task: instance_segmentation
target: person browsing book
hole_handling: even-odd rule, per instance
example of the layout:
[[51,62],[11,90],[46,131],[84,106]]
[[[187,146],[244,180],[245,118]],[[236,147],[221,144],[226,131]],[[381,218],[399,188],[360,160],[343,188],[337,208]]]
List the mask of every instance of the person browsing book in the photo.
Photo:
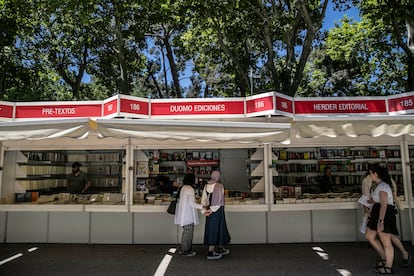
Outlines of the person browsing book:
[[196,252],[192,250],[192,246],[194,231],[194,226],[199,224],[199,220],[198,215],[196,209],[201,209],[204,207],[196,202],[195,193],[193,186],[195,183],[195,178],[194,174],[186,174],[183,180],[183,185],[178,189],[179,194],[178,198],[179,198],[174,220],[175,224],[180,225],[182,228],[181,247],[179,251],[179,255],[190,257],[196,255]]

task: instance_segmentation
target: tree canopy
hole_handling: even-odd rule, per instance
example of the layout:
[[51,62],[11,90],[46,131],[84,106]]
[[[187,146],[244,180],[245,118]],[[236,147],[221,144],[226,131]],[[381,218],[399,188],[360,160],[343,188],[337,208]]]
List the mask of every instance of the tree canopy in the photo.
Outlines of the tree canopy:
[[[266,91],[274,91],[291,96],[353,96],[383,95],[414,91],[414,4],[408,0],[403,1],[311,0],[304,1],[234,0],[191,1],[185,0],[133,1],[129,0],[0,0],[0,23],[3,28],[0,33],[0,100],[14,101],[103,99],[118,93],[150,98],[223,97],[247,96]],[[359,11],[358,21],[345,15],[332,29],[323,29],[326,13],[334,9],[346,12],[350,8]]]

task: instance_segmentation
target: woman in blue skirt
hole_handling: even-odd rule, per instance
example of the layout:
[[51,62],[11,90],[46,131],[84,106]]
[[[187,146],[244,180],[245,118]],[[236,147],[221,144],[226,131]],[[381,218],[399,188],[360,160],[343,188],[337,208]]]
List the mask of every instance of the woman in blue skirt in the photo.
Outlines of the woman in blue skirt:
[[207,259],[212,260],[217,259],[221,259],[223,255],[227,255],[230,251],[224,247],[226,245],[230,243],[230,235],[227,228],[224,207],[224,187],[222,183],[220,183],[220,175],[219,171],[213,171],[210,179],[204,188],[201,199],[201,203],[204,207],[202,211],[206,218],[204,244],[208,245],[208,250]]

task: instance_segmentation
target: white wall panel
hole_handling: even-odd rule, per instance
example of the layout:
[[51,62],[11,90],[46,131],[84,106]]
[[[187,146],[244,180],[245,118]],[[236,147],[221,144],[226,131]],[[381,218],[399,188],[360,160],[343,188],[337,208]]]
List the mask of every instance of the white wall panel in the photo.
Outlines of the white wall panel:
[[48,219],[48,212],[9,212],[7,216],[6,242],[11,243],[47,243]]
[[90,235],[89,228],[90,230],[90,221],[89,219],[90,213],[72,212],[49,212],[49,233],[48,242],[53,243],[89,243]]

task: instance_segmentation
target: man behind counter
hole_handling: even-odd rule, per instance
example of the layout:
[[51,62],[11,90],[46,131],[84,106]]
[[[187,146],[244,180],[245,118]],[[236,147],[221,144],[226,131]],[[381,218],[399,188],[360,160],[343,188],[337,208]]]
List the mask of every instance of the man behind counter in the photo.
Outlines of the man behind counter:
[[92,182],[91,181],[86,173],[80,170],[81,164],[78,162],[74,162],[72,165],[72,173],[67,176],[67,185],[68,189],[71,194],[79,194],[84,193],[92,186]]
[[320,179],[319,183],[320,193],[325,193],[332,192],[332,186],[333,182],[332,175],[331,176],[332,171],[331,167],[328,166],[324,168],[324,174]]

